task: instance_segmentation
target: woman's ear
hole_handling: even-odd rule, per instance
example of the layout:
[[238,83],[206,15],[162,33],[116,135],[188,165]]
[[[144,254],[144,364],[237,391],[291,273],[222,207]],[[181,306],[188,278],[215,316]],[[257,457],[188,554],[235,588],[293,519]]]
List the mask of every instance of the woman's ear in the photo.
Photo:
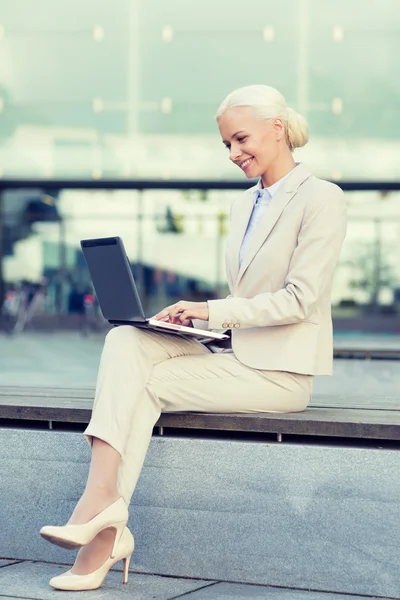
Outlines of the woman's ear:
[[280,117],[276,117],[273,122],[273,126],[275,133],[277,142],[278,141],[282,141],[280,140],[285,139],[285,125],[283,121]]

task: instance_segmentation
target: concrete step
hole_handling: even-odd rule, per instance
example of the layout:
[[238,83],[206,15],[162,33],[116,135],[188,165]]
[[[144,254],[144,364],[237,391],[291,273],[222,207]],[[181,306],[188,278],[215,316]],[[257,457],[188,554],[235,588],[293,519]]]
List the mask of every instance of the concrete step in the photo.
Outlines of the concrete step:
[[[245,441],[164,437],[153,437],[131,507],[129,525],[136,538],[136,549],[132,559],[132,570],[141,573],[275,586],[285,588],[400,598],[400,520],[400,453],[394,449]],[[2,428],[0,432],[0,487],[2,532],[0,538],[0,557],[70,564],[72,557],[70,552],[49,544],[39,537],[39,528],[45,524],[62,524],[67,521],[84,488],[90,455],[86,441],[80,433]]]

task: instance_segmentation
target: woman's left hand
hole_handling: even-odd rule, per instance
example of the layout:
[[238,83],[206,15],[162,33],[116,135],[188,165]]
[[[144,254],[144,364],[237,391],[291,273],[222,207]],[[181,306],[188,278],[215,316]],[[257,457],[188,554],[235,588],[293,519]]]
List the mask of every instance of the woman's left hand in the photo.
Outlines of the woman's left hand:
[[172,323],[190,326],[193,318],[207,321],[209,318],[208,302],[196,302],[180,301],[175,304],[167,307],[153,317],[157,320],[165,320]]

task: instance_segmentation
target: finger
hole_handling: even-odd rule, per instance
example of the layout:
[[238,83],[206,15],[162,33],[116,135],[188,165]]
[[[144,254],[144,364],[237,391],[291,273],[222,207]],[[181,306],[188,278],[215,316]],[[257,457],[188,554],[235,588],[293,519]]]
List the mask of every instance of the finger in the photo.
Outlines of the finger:
[[156,314],[155,314],[153,318],[157,320],[161,320],[166,318],[167,316],[168,318],[168,313],[164,308],[164,310]]
[[183,311],[179,316],[179,320],[181,323],[186,320],[190,320],[192,318],[196,318],[196,315],[194,310],[186,309],[188,310]]
[[181,324],[181,320],[180,318],[182,313],[179,313],[175,315],[171,314],[168,315],[167,320],[171,323],[177,324]]
[[180,313],[179,313],[174,316],[170,316],[170,321],[176,324],[182,324],[182,322],[188,317],[182,316],[186,313],[182,312]]
[[190,319],[186,319],[185,321],[181,322],[181,326],[182,325],[189,327],[193,327],[192,320]]
[[181,314],[185,308],[181,305],[179,307],[179,303],[175,305],[174,305],[169,312],[170,317],[174,318]]
[[152,318],[154,318],[159,320],[165,318],[169,316],[170,312],[174,305],[172,305],[166,307],[158,313]]

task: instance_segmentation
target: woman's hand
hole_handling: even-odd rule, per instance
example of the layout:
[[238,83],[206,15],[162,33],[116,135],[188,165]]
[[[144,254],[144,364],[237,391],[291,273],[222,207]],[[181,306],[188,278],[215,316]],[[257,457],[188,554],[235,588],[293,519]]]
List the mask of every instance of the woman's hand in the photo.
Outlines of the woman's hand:
[[167,307],[153,317],[157,320],[164,320],[171,323],[188,326],[192,326],[192,320],[193,318],[207,321],[209,317],[208,302],[196,302],[180,301],[175,304]]

